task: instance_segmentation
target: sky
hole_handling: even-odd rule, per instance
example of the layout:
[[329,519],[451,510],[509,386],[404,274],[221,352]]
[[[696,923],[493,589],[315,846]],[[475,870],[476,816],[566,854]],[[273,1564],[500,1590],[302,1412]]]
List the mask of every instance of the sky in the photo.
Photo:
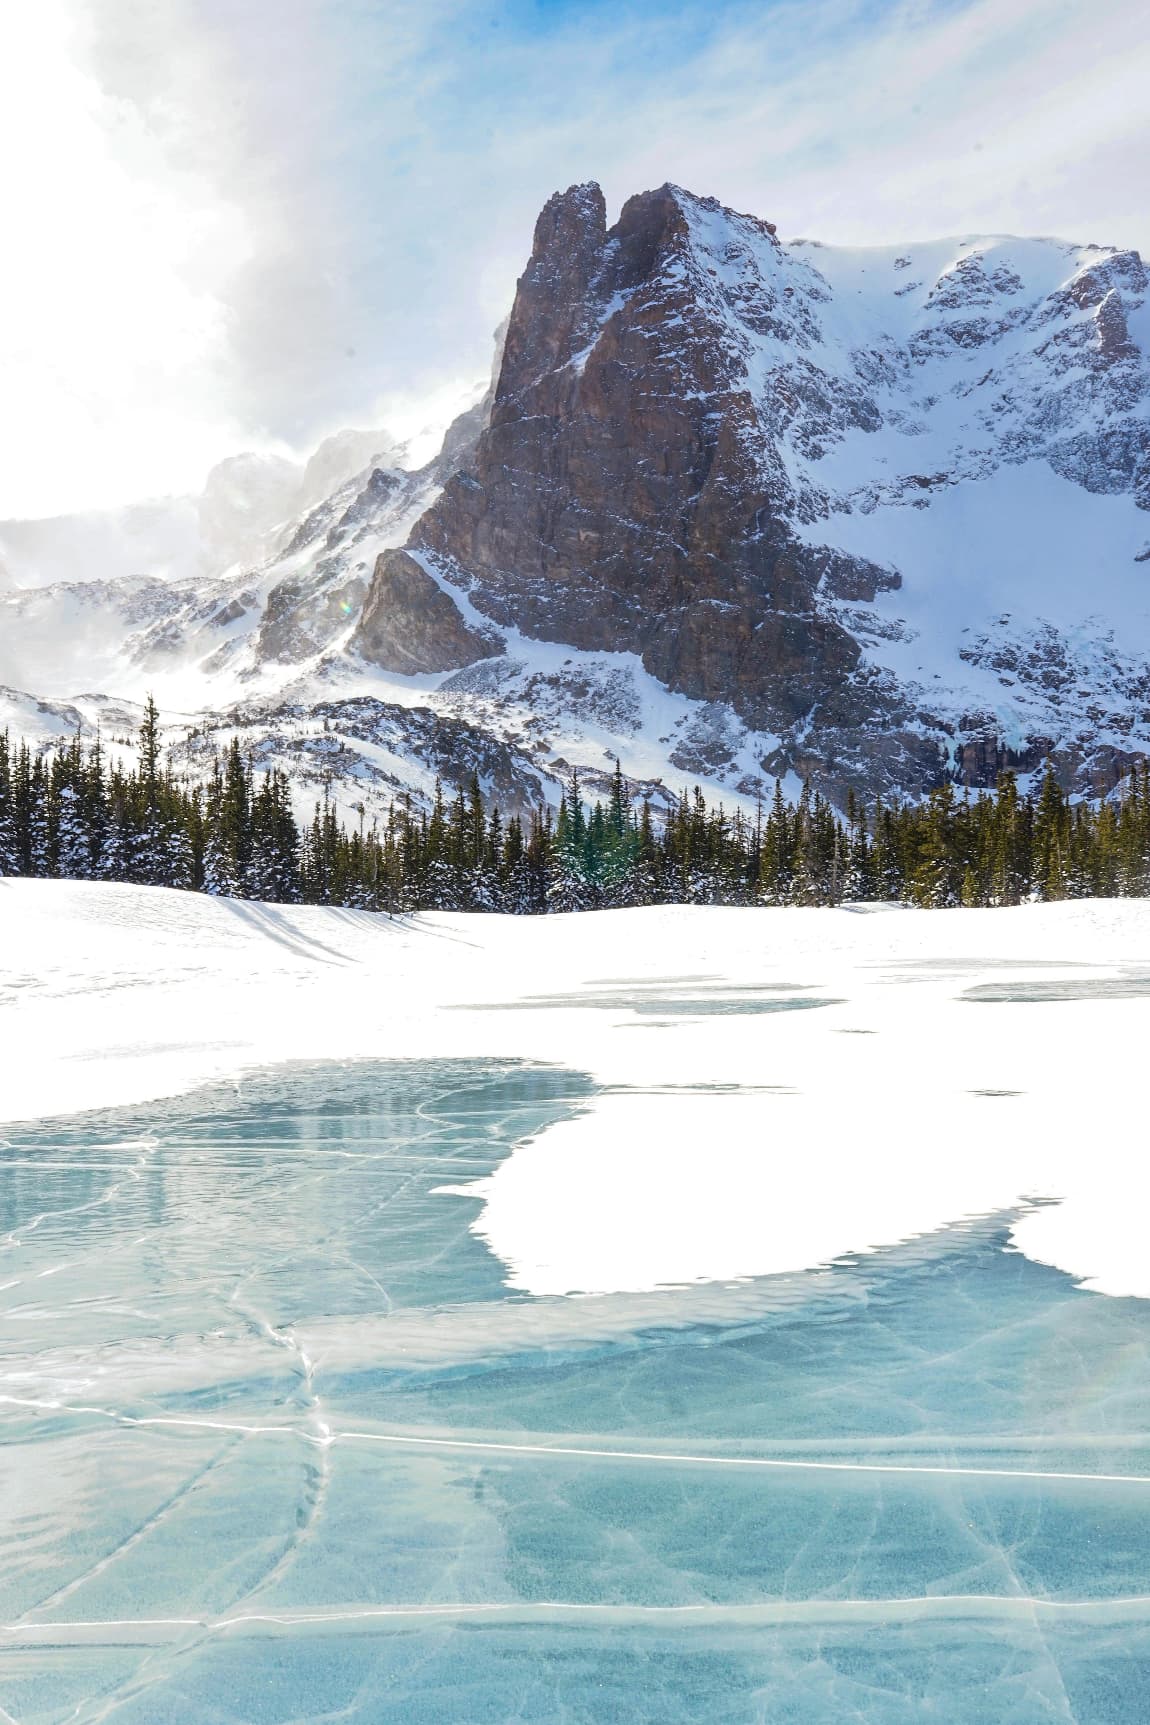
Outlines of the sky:
[[332,429],[377,425],[411,436],[443,423],[489,369],[492,330],[508,309],[539,207],[554,190],[587,178],[602,183],[612,218],[627,195],[670,180],[777,222],[781,234],[863,245],[973,232],[1030,232],[1149,250],[1150,0],[477,0],[38,0],[0,8],[0,180],[7,240],[0,286],[0,518],[45,516],[198,489],[213,462],[244,448],[304,455]]

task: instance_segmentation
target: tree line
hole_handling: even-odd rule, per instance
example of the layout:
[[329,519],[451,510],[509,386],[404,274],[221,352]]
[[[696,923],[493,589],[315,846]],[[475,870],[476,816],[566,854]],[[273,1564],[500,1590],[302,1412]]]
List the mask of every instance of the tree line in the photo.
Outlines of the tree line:
[[295,816],[288,778],[278,769],[258,773],[236,741],[217,757],[206,784],[182,781],[162,758],[158,712],[148,700],[134,768],[109,760],[99,738],[33,751],[0,735],[0,875],[135,882],[273,902],[337,905],[397,914],[426,909],[538,913],[652,904],[815,905],[878,901],[934,906],[985,906],[1089,896],[1150,896],[1150,765],[1135,762],[1117,794],[1097,802],[1070,802],[1049,766],[1036,790],[1024,796],[1011,773],[1001,775],[996,791],[960,794],[947,782],[919,803],[849,799],[845,816],[808,785],[791,805],[777,783],[772,801],[753,816],[708,804],[697,788],[656,816],[648,800],[634,801],[618,764],[607,796],[588,804],[574,776],[558,807],[506,818],[483,798],[477,778],[448,800],[439,789],[429,811],[398,800],[382,823],[348,827],[325,797],[302,827]]

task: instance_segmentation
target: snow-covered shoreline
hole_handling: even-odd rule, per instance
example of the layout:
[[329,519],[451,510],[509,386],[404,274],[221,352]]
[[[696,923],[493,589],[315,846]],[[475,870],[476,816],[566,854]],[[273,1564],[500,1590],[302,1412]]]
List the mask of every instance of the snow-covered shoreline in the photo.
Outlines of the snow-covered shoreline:
[[[132,886],[3,879],[0,890],[0,1120],[13,1121],[115,1105],[145,1104],[280,1062],[329,1059],[514,1058],[585,1070],[601,1089],[581,1113],[521,1147],[485,1182],[478,1230],[508,1267],[513,1284],[533,1294],[625,1291],[794,1270],[901,1241],[971,1216],[1015,1210],[1014,1245],[1110,1294],[1150,1296],[1144,1231],[1150,1188],[1143,1150],[1142,1061],[1150,1020],[1150,902],[1090,901],[989,911],[788,910],[667,907],[534,919],[437,914],[396,921],[359,912],[246,904]],[[987,1000],[978,990],[1071,997]]]

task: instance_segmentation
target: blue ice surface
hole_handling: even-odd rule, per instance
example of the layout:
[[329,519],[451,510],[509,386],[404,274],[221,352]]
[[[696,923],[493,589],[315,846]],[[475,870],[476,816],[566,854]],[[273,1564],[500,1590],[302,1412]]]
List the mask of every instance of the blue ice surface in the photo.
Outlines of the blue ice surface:
[[291,1068],[173,1102],[3,1130],[0,1152],[0,1707],[20,1725],[116,1720],[125,1725],[273,1725],[335,1719],[351,1725],[677,1725],[918,1725],[1140,1725],[1150,1717],[1150,1305],[1097,1295],[1008,1249],[1009,1217],[991,1218],[801,1275],[594,1298],[536,1299],[508,1287],[505,1269],[471,1230],[480,1200],[441,1190],[487,1174],[522,1140],[585,1105],[594,1088],[583,1075],[520,1064],[446,1061]]

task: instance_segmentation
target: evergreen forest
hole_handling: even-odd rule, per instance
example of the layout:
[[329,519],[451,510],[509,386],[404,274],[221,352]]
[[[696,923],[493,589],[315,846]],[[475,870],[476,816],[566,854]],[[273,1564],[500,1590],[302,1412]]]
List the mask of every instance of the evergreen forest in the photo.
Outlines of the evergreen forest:
[[1150,895],[1150,765],[1135,763],[1117,792],[1097,802],[1069,800],[1049,767],[1034,793],[1025,796],[1007,773],[992,793],[962,793],[946,782],[921,802],[849,802],[845,817],[809,786],[792,806],[776,784],[773,800],[754,817],[708,804],[698,788],[656,816],[647,800],[635,805],[618,764],[607,799],[587,804],[574,777],[559,807],[506,818],[483,799],[478,782],[424,811],[397,801],[382,826],[348,828],[325,798],[302,829],[294,813],[288,778],[277,769],[258,773],[234,741],[202,784],[179,780],[162,757],[158,713],[148,701],[133,769],[110,763],[98,738],[35,752],[0,735],[0,875],[133,882],[271,902],[334,905],[398,914],[428,909],[528,914],[651,904],[814,905],[882,901],[931,907],[1011,905],[1031,899]]

